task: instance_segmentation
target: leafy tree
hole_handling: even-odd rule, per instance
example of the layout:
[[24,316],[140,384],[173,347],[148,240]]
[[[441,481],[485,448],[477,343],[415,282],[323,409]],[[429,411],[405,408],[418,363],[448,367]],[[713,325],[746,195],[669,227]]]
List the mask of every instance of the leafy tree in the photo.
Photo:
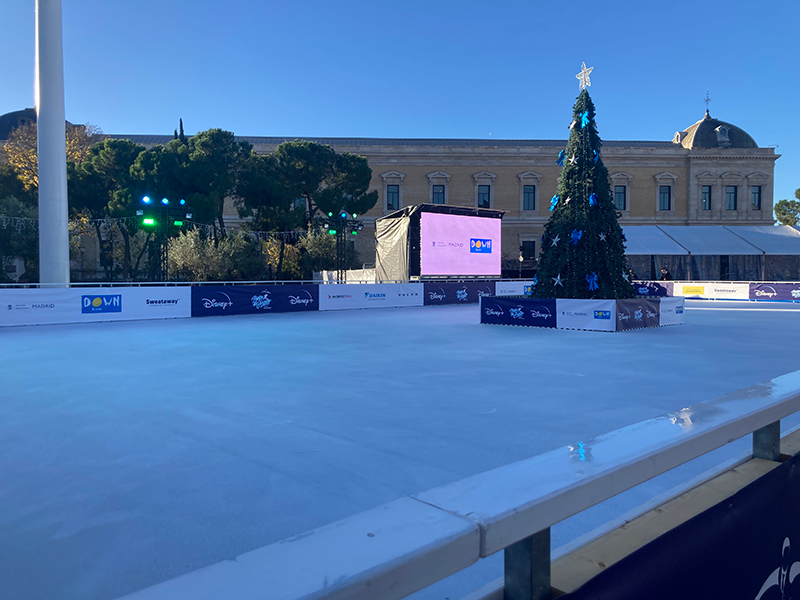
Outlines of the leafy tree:
[[[8,139],[2,149],[11,165],[15,168],[27,189],[38,188],[38,182],[37,127],[36,123],[28,123],[13,130],[9,135]],[[68,162],[79,163],[87,158],[91,147],[102,138],[102,131],[94,125],[78,125],[66,124],[66,156]]]
[[[300,263],[304,279],[310,280],[312,273],[327,270],[332,270],[336,268],[336,236],[314,231],[310,231],[308,235],[302,238],[297,245],[300,256]],[[357,253],[351,244],[346,245],[346,269],[359,268]]]
[[[76,213],[87,215],[94,219],[109,217],[118,218],[131,216],[138,199],[135,195],[138,182],[131,172],[138,157],[146,149],[128,140],[107,139],[92,147],[87,158],[83,163],[68,168],[70,207]],[[117,221],[117,227],[123,239],[123,248],[122,259],[124,280],[131,279],[133,265],[131,243],[131,238],[139,229],[138,223],[130,221],[123,224]],[[113,268],[112,247],[109,239],[103,239],[99,223],[95,223],[97,234],[101,244],[101,263],[106,271],[107,278],[111,276]]]
[[795,196],[798,200],[791,200],[783,199],[777,202],[774,206],[774,210],[777,220],[783,225],[797,226],[800,222],[800,187],[795,192]]
[[[0,267],[3,267],[3,259],[19,257],[23,260],[25,268],[22,281],[27,282],[38,282],[38,231],[34,224],[38,216],[38,207],[34,200],[24,197],[8,196],[4,198],[0,197],[0,216],[24,219],[30,219],[30,221],[12,221],[6,222],[0,219]],[[5,280],[5,268],[0,268],[0,280]]]
[[608,172],[603,164],[600,152],[602,145],[595,126],[595,109],[588,92],[583,89],[574,106],[570,137],[563,155],[563,167],[558,183],[552,214],[546,226],[534,293],[537,297],[629,299],[634,296],[634,289],[626,277],[625,238],[618,221],[610,190]]
[[12,196],[24,202],[35,205],[38,200],[35,190],[27,189],[15,168],[11,165],[7,163],[0,163],[0,198],[4,198]]
[[342,209],[350,213],[363,214],[376,204],[378,196],[377,191],[368,191],[371,175],[371,171],[365,158],[346,153],[338,154],[329,146],[319,144],[315,142],[297,140],[281,144],[274,153],[277,163],[277,171],[280,181],[293,197],[305,200],[308,223],[320,210],[324,213],[337,212]]
[[242,232],[234,232],[216,241],[206,236],[198,229],[182,232],[175,238],[169,240],[169,272],[182,280],[195,281],[265,280],[270,278],[267,260],[262,251],[261,242],[250,237]]
[[[249,228],[262,231],[290,232],[302,226],[305,221],[305,210],[295,207],[293,195],[278,181],[277,162],[274,156],[251,154],[243,163],[240,171],[236,193],[238,211],[241,217],[249,219]],[[286,235],[281,235],[277,244],[276,279],[282,279],[287,242]]]

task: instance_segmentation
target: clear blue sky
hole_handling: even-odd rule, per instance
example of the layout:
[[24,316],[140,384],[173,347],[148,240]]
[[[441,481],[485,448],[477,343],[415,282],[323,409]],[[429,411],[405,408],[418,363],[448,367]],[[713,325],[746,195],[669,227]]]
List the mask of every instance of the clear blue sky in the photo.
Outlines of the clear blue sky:
[[[566,139],[581,61],[593,67],[591,93],[597,108],[600,136],[610,140],[667,140],[702,117],[706,90],[711,92],[711,115],[746,129],[761,146],[778,145],[775,199],[791,198],[800,184],[800,136],[797,129],[800,68],[799,0],[674,2],[437,1],[181,0],[69,0],[64,2],[64,39],[67,119],[76,123],[93,123],[109,133],[171,134],[182,116],[187,134],[218,126],[240,135]],[[0,7],[0,57],[0,114],[33,105],[34,0],[7,0]]]

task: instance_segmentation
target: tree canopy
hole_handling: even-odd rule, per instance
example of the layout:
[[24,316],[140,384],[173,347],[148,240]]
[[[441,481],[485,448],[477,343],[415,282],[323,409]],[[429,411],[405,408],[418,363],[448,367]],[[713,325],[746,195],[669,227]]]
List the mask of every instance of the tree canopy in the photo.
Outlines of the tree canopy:
[[774,211],[778,222],[784,225],[796,226],[800,224],[800,187],[795,192],[795,196],[798,200],[793,200],[783,199],[774,204]]

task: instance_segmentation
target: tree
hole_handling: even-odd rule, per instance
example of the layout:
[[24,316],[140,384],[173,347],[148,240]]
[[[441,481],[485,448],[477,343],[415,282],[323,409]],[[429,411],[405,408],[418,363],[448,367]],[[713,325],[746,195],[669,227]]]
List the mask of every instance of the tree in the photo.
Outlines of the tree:
[[346,153],[338,154],[329,146],[309,141],[297,140],[281,144],[274,152],[279,180],[294,198],[300,198],[305,201],[307,213],[307,222],[311,221],[318,211],[335,213],[343,209],[350,213],[363,214],[376,204],[378,197],[377,191],[368,192],[371,174],[366,158]]
[[287,238],[285,234],[302,226],[305,220],[305,210],[296,207],[291,193],[278,181],[277,162],[274,156],[252,154],[243,162],[239,175],[236,192],[238,209],[240,217],[249,219],[249,227],[256,230],[281,232],[278,247],[276,267],[276,279],[282,279]]
[[574,107],[570,138],[559,159],[563,166],[555,195],[551,201],[552,214],[545,228],[534,293],[536,297],[565,298],[605,298],[609,299],[630,298],[635,295],[633,287],[627,279],[627,267],[625,257],[625,238],[618,221],[610,190],[608,172],[603,164],[600,151],[602,145],[595,126],[595,108],[588,93],[584,88],[578,97]]
[[[19,257],[23,260],[25,268],[24,281],[29,282],[38,282],[38,229],[36,225],[38,216],[38,208],[35,200],[26,197],[0,196],[0,267],[3,267],[3,259]],[[5,269],[0,268],[0,280],[5,279]],[[12,219],[2,219],[8,216]]]
[[241,232],[236,232],[215,241],[202,234],[198,228],[182,232],[176,237],[169,240],[169,270],[180,279],[191,281],[265,280],[269,278],[269,271],[266,257],[262,251],[262,243]]
[[[16,169],[26,188],[31,189],[38,188],[37,123],[28,123],[13,130],[2,148],[10,164]],[[79,163],[84,161],[88,156],[90,148],[101,139],[102,133],[98,127],[89,124],[83,125],[74,125],[66,123],[66,156],[68,162]]]
[[795,196],[798,200],[791,200],[783,199],[777,202],[774,207],[774,210],[777,220],[783,225],[797,226],[800,222],[800,187],[795,192]]
[[[136,203],[137,181],[131,172],[138,157],[146,149],[128,140],[106,139],[92,147],[86,160],[79,165],[69,165],[68,173],[70,208],[77,214],[82,214],[96,220],[107,217],[118,218],[131,216]],[[117,227],[123,239],[123,276],[125,280],[131,279],[133,264],[131,246],[131,237],[140,229],[136,221],[118,222]],[[107,278],[112,276],[113,264],[111,240],[103,238],[99,222],[95,220],[95,227],[101,246],[101,263],[106,271]]]

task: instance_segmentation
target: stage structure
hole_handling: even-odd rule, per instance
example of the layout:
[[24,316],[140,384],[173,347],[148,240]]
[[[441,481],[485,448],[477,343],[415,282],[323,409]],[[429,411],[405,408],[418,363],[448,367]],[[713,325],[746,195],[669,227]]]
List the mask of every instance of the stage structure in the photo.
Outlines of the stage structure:
[[378,281],[406,281],[412,279],[481,278],[498,278],[501,273],[501,225],[504,211],[460,206],[429,204],[420,204],[406,207],[376,220],[376,276]]

